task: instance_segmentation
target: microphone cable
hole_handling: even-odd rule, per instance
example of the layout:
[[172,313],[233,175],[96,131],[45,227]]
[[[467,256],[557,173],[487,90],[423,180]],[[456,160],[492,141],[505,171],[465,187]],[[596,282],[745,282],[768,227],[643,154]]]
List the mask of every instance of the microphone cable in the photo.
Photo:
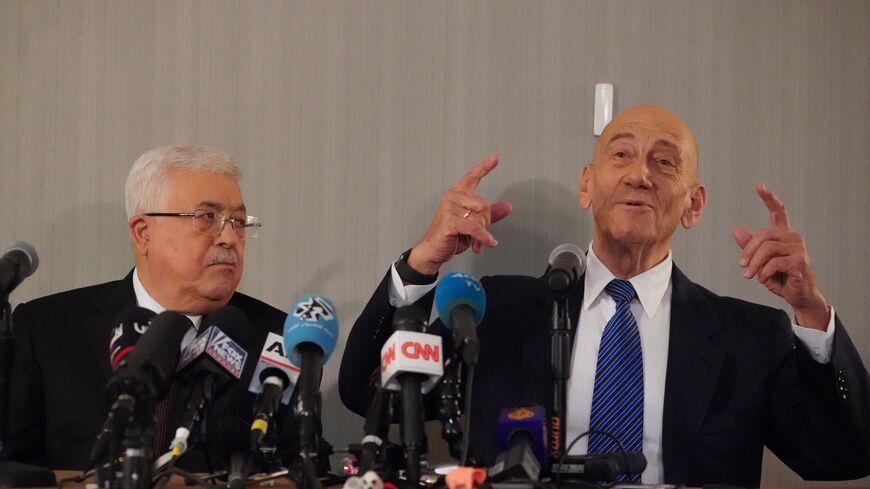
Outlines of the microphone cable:
[[[573,447],[579,440],[592,434],[598,434],[606,436],[612,440],[617,444],[624,459],[626,466],[628,466],[628,461],[627,452],[624,446],[616,436],[606,431],[600,430],[588,430],[576,436],[562,453],[560,457],[559,464],[560,470],[563,465],[568,454]],[[560,489],[561,470],[556,474],[555,483],[556,489]],[[598,487],[598,485],[589,483],[591,487]]]

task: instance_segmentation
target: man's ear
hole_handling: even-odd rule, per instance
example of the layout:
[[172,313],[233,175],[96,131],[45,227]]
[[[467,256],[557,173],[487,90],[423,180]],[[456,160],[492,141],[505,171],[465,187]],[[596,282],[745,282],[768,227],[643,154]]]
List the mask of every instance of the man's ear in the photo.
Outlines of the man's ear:
[[699,219],[706,204],[706,189],[703,184],[696,184],[690,193],[689,202],[681,217],[681,224],[686,229],[693,227]]
[[151,230],[144,216],[138,214],[131,217],[128,221],[128,229],[135,254],[140,255],[146,255],[149,243],[150,243],[150,234]]
[[592,201],[592,191],[591,180],[593,168],[593,164],[590,162],[585,165],[578,181],[578,196],[580,204],[583,209],[589,209]]

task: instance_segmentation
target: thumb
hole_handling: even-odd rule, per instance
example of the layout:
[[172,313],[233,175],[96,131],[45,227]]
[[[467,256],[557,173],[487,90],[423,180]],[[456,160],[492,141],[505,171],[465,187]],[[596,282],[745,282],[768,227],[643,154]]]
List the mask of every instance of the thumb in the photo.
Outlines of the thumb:
[[751,232],[747,228],[743,226],[739,226],[732,229],[732,234],[736,242],[741,249],[745,247],[748,242],[753,236]]

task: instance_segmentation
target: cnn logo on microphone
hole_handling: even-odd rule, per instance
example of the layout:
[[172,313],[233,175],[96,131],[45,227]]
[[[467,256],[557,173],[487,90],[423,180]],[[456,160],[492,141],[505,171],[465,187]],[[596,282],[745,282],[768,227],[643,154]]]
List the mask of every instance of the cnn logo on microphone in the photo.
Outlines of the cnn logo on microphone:
[[424,393],[432,389],[443,374],[442,351],[442,340],[440,336],[418,332],[404,331],[395,331],[382,348],[381,353],[381,366],[380,366],[382,385],[389,390],[401,390],[397,377],[405,373],[421,374],[428,377],[423,383],[422,388]]

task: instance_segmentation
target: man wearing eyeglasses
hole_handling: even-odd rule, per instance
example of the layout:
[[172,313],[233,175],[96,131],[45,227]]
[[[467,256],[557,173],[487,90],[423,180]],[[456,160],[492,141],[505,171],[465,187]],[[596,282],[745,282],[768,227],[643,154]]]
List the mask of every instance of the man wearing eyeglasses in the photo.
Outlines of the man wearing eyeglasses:
[[[110,408],[104,386],[111,375],[109,352],[110,333],[123,310],[135,304],[158,313],[168,310],[186,314],[194,326],[188,330],[182,342],[182,348],[194,340],[203,316],[227,304],[240,308],[249,318],[248,341],[242,345],[252,358],[261,351],[268,331],[280,333],[286,314],[257,300],[235,291],[243,274],[245,241],[253,237],[260,226],[258,218],[248,215],[239,185],[240,171],[235,162],[223,153],[201,146],[179,146],[151,149],[134,163],[126,181],[126,208],[135,268],[121,280],[56,294],[20,305],[15,312],[16,341],[12,372],[9,455],[15,460],[60,469],[82,469]],[[208,408],[206,442],[212,441],[223,420],[235,416],[249,421],[255,397],[247,391],[256,362],[248,360],[240,380]],[[299,452],[294,445],[295,423],[289,409],[281,408],[277,422],[280,431],[279,447],[290,457]],[[162,408],[167,428],[177,426],[184,411],[185,391],[177,389],[178,396]],[[179,465],[194,470],[208,469],[203,450],[187,453]],[[154,450],[157,455],[164,453],[175,429],[164,429],[171,434]]]

